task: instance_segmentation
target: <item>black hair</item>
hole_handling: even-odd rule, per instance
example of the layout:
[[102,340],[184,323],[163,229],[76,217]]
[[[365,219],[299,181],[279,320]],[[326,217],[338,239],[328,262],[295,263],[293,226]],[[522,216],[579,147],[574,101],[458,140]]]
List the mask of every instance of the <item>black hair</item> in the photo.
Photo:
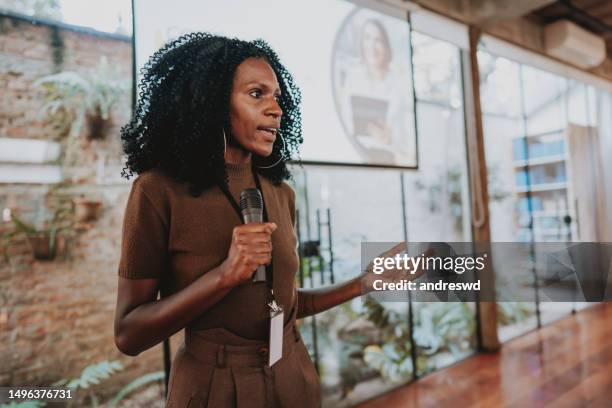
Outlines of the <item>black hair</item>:
[[281,161],[271,168],[256,170],[276,184],[291,177],[286,163],[297,153],[302,140],[301,117],[299,107],[301,95],[290,74],[280,62],[276,54],[264,40],[246,41],[199,32],[184,35],[166,45],[152,55],[142,70],[138,98],[131,121],[121,129],[122,149],[127,157],[121,176],[128,179],[135,173],[139,174],[154,167],[178,181],[187,183],[193,196],[198,196],[206,189],[218,184],[228,182],[225,167],[223,130],[230,130],[229,107],[234,75],[237,67],[247,58],[264,58],[275,72],[281,92],[278,102],[283,112],[279,132],[285,143],[277,137],[271,155],[266,158],[253,156],[254,165],[266,166]]

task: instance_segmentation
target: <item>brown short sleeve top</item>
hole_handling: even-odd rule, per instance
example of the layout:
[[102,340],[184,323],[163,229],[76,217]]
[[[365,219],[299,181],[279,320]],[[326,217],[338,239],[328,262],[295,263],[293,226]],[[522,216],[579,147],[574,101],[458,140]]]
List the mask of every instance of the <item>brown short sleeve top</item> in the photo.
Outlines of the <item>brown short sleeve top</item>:
[[[132,186],[125,212],[120,260],[118,270],[119,276],[132,279],[152,278],[159,279],[162,296],[167,296],[187,286],[203,274],[221,264],[226,257],[231,243],[232,229],[242,222],[229,202],[218,187],[209,188],[198,197],[192,198],[185,183],[179,183],[157,170],[150,170],[139,175]],[[260,176],[264,199],[270,221],[276,223],[279,228],[272,234],[274,274],[274,291],[277,301],[286,308],[285,318],[297,300],[294,294],[294,281],[299,265],[297,250],[297,237],[294,229],[295,215],[295,193],[288,184],[273,185],[266,177]],[[269,299],[269,291],[265,284],[249,282],[235,287],[220,301],[189,325],[190,329],[224,328],[240,336],[252,339],[263,339],[267,337],[269,316],[266,303]],[[242,189],[256,187],[249,164],[231,165],[227,167],[230,193],[238,201]]]

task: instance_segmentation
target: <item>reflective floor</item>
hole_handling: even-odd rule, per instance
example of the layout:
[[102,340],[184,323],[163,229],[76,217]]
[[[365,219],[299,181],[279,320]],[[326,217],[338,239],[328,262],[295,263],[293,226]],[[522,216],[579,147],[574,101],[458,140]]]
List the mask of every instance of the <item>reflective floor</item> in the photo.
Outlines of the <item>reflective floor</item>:
[[500,352],[491,354],[479,354],[455,365],[433,373],[411,384],[363,404],[359,408],[424,407],[553,407],[612,407],[612,304],[598,304],[537,330],[533,331],[504,344]]

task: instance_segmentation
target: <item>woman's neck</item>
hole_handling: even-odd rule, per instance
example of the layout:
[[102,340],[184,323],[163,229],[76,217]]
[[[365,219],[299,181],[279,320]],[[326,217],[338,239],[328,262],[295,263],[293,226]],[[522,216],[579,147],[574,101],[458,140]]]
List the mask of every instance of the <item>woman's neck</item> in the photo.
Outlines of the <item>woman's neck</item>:
[[229,164],[246,164],[251,162],[251,153],[247,150],[241,148],[227,145],[225,153],[225,162]]

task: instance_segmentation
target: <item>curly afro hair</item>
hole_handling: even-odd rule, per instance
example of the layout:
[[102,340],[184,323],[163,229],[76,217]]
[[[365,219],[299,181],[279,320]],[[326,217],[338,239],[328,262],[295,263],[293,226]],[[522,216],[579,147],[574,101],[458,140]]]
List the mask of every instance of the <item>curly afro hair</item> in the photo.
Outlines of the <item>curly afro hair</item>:
[[264,58],[276,73],[281,92],[279,104],[283,112],[279,132],[286,143],[277,138],[270,156],[266,158],[253,156],[254,165],[266,166],[281,160],[276,166],[256,170],[276,184],[291,177],[286,163],[298,154],[298,148],[302,141],[301,116],[299,109],[301,94],[291,75],[280,62],[276,54],[264,40],[256,40],[251,42],[204,33],[190,33],[167,44],[153,55],[141,71],[142,77],[139,86],[139,96],[131,121],[121,129],[122,149],[127,157],[121,176],[128,179],[132,176],[153,168],[157,168],[177,181],[187,183],[193,196],[199,196],[204,190],[220,183],[228,183],[225,169],[223,129],[230,129],[229,107],[234,75],[239,64],[248,58]]

